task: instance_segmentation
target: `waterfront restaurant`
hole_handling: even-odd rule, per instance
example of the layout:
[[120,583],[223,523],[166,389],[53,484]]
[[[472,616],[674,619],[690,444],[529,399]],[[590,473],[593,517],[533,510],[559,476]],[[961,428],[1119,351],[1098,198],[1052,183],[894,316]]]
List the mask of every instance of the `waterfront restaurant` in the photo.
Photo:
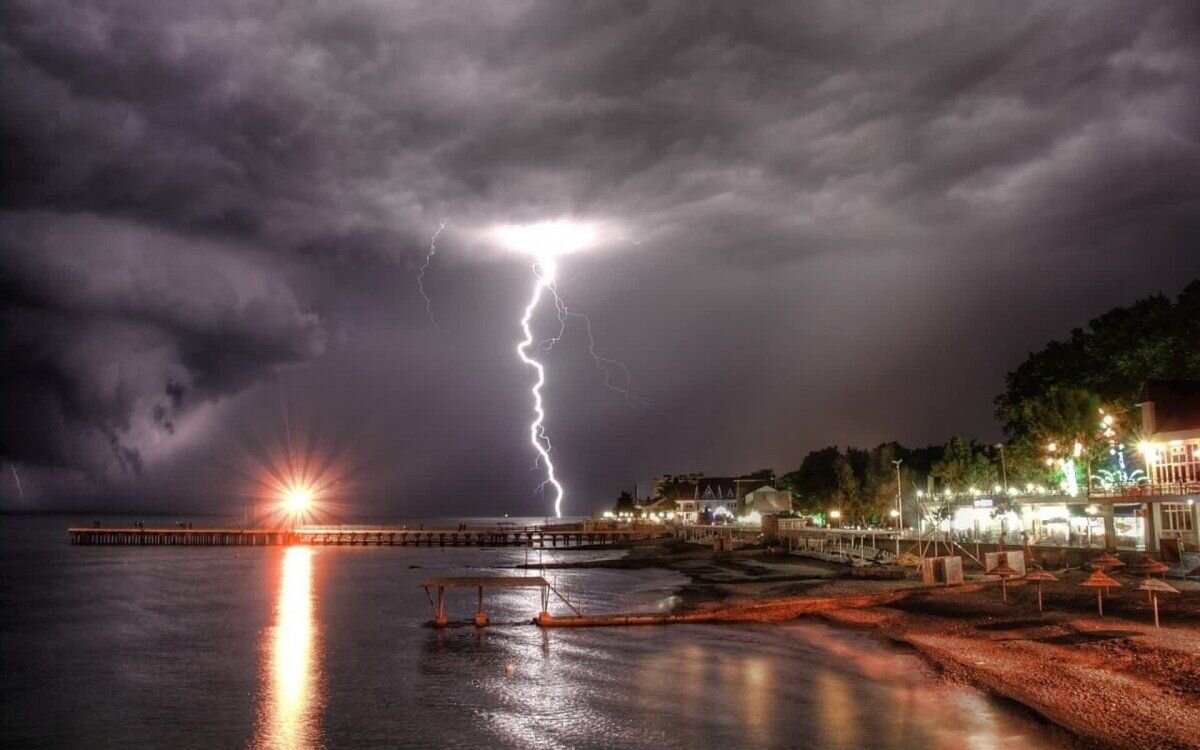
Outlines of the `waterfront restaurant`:
[[1048,494],[1043,487],[1041,491],[1014,492],[1007,499],[1002,495],[983,496],[960,502],[937,526],[940,531],[949,532],[962,541],[996,542],[1003,534],[1009,543],[1019,543],[1023,532],[1030,544],[1037,545],[1102,548],[1106,544],[1106,511],[1111,511],[1117,548],[1145,549],[1145,516],[1140,503],[1113,504],[1107,507],[1082,496],[1075,497],[1059,494]]
[[1200,548],[1200,507],[1196,504],[1200,494],[1200,380],[1153,380],[1145,384],[1140,399],[1143,439],[1140,448],[1145,459],[1147,479],[1145,484],[1120,488],[1119,493],[1123,498],[1141,500],[1147,521],[1146,536],[1148,548],[1157,551],[1163,539],[1177,539],[1182,550],[1195,551]]

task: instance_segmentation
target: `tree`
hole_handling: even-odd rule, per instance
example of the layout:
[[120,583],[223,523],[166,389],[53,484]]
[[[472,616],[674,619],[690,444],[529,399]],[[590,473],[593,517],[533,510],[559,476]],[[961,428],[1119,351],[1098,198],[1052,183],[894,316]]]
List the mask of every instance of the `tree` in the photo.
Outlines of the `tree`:
[[933,465],[932,474],[940,480],[943,489],[957,493],[966,492],[973,488],[983,491],[989,489],[997,482],[998,474],[990,460],[978,445],[955,435],[946,445],[943,451],[942,458]]
[[1072,399],[1064,393],[1089,392],[1125,423],[1131,423],[1141,385],[1147,380],[1158,378],[1200,379],[1200,350],[1194,343],[1200,340],[1200,279],[1187,285],[1174,302],[1162,295],[1152,295],[1125,307],[1114,308],[1089,322],[1086,328],[1074,329],[1067,340],[1050,342],[1005,376],[1005,391],[995,398],[996,412],[1007,436],[1014,441],[1034,439],[1045,421],[1041,417],[1047,399]]
[[833,505],[842,511],[843,515],[858,519],[862,519],[862,490],[861,481],[856,473],[850,460],[847,456],[839,454],[833,462],[833,470],[836,488],[831,500]]
[[633,512],[635,505],[633,496],[627,491],[622,491],[616,501],[614,508],[614,512],[619,514],[625,512]]
[[804,458],[799,468],[780,477],[777,486],[792,492],[794,497],[794,507],[802,513],[816,513],[825,511],[837,490],[837,480],[834,468],[835,461],[842,455],[836,445],[809,452]]
[[[899,456],[900,446],[895,442],[882,444],[870,451],[863,481],[863,508],[865,515],[878,522],[882,522],[890,510],[895,507],[895,501],[897,494],[896,466],[892,463]],[[903,474],[907,471],[902,463],[901,471],[903,483]]]

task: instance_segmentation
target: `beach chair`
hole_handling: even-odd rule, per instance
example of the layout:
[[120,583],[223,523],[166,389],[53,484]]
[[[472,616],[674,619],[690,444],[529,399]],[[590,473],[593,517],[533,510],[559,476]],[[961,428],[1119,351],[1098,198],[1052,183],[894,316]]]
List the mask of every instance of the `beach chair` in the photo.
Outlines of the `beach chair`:
[[1186,579],[1190,577],[1200,577],[1200,554],[1187,553],[1182,551],[1179,539],[1171,538],[1161,538],[1160,543],[1160,560],[1170,568],[1163,574],[1168,577]]

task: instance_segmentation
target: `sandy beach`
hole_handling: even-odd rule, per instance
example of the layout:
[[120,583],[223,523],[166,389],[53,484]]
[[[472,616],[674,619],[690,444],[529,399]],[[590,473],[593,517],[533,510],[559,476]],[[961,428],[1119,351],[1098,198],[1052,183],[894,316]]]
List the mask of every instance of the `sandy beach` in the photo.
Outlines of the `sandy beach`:
[[697,545],[668,542],[635,546],[623,558],[557,566],[637,568],[662,566],[689,576],[677,610],[682,613],[720,611],[722,620],[775,620],[814,615],[839,626],[870,630],[920,651],[948,681],[967,683],[1022,705],[1069,731],[1083,748],[1200,748],[1200,583],[1171,581],[1181,594],[1159,596],[1161,629],[1154,629],[1152,608],[1145,593],[1132,591],[1140,579],[1116,573],[1122,585],[1105,597],[1105,617],[1097,615],[1095,590],[1078,585],[1088,572],[1074,569],[1055,573],[1061,579],[1044,587],[1045,612],[1038,613],[1035,585],[1019,581],[1008,583],[1008,603],[1002,601],[999,583],[974,574],[960,587],[922,587],[917,580],[876,580],[853,577],[846,567],[754,548],[718,555]]

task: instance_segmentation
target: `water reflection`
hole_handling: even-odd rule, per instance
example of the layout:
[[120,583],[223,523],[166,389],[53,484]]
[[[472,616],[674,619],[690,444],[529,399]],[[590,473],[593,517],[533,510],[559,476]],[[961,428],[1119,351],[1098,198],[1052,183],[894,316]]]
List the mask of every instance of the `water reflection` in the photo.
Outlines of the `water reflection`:
[[[845,674],[823,669],[815,674],[815,692],[820,720],[820,726],[825,736],[826,746],[849,747],[859,746],[857,706],[858,702],[849,677]],[[876,710],[885,711],[891,708],[879,706]]]
[[319,701],[318,666],[315,656],[315,644],[312,585],[312,550],[299,547],[290,547],[284,550],[274,624],[267,632],[263,650],[268,651],[263,670],[263,702],[259,710],[259,723],[253,747],[263,750],[271,748],[302,750],[317,747],[319,738],[318,729]]

